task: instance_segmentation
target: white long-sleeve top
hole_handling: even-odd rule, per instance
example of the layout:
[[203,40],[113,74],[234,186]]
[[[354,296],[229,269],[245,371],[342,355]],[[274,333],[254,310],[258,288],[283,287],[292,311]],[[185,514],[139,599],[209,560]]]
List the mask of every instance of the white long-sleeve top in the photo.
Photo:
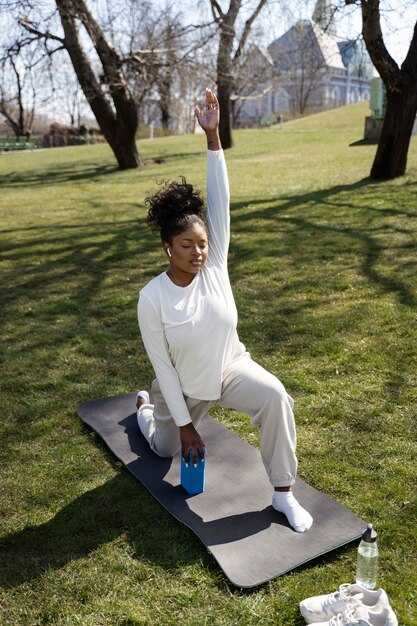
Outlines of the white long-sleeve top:
[[138,320],[143,342],[151,362],[170,413],[179,427],[191,422],[184,396],[204,400],[216,400],[220,398],[224,370],[233,358],[245,351],[245,347],[240,343],[237,333],[237,312],[230,284],[227,268],[227,258],[230,235],[229,188],[225,158],[222,150],[213,151],[207,150],[207,200],[208,256],[207,261],[188,286],[182,287],[175,285],[165,272],[154,278],[140,291],[138,305]]

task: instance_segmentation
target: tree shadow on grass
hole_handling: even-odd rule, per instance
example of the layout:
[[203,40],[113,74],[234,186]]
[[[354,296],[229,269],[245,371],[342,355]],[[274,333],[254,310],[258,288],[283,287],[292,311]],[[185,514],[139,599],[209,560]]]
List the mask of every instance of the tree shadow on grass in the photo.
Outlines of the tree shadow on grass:
[[[55,228],[42,226],[25,229],[11,229],[4,231],[9,236],[9,240],[4,239],[1,248],[3,258],[10,266],[3,271],[7,281],[7,288],[2,290],[5,304],[15,302],[22,298],[35,303],[39,300],[45,301],[45,296],[53,291],[56,296],[59,292],[71,294],[72,302],[84,310],[93,297],[101,288],[106,275],[113,270],[117,272],[120,268],[144,270],[155,268],[155,262],[149,255],[150,249],[159,247],[150,233],[135,218],[116,222],[96,222],[80,225],[59,225]],[[19,235],[27,231],[31,236],[29,240],[21,239]],[[43,285],[44,289],[40,292],[39,285]]]
[[[46,523],[28,527],[0,538],[0,587],[13,588],[40,576],[51,570],[63,568],[70,562],[87,557],[102,546],[110,543],[124,536],[132,549],[132,558],[151,563],[168,571],[175,570],[203,560],[204,566],[217,574],[221,573],[221,568],[194,533],[171,515],[139,483],[123,472],[104,484],[84,493],[65,506]],[[264,510],[245,513],[204,523],[198,515],[191,514],[197,526],[206,526],[211,537],[223,544],[229,542],[232,551],[234,541],[259,532],[275,522],[288,527],[286,520],[279,521],[271,506]],[[310,563],[329,562],[335,559],[340,549],[315,558]],[[225,582],[231,589],[242,590],[222,575],[222,586]],[[259,589],[259,585],[251,589]]]
[[415,289],[417,212],[410,200],[409,185],[383,184],[383,194],[378,183],[368,178],[351,185],[343,185],[295,196],[280,197],[276,203],[263,199],[232,205],[232,237],[229,267],[232,283],[238,285],[237,295],[241,330],[249,332],[253,341],[249,348],[261,356],[282,352],[294,355],[307,351],[324,355],[328,351],[331,363],[344,358],[343,351],[348,334],[364,333],[364,341],[381,324],[388,328],[388,323],[376,316],[374,306],[380,296],[385,301],[385,315],[392,317],[397,327],[399,331],[395,352],[389,335],[385,344],[379,347],[382,357],[389,365],[382,393],[387,402],[396,402],[401,394],[411,364],[409,344],[401,339],[401,314],[395,305],[387,312],[387,296],[405,310],[411,319],[417,305],[417,294]]
[[[114,459],[108,450],[114,450],[139,482],[132,483],[123,471],[103,485],[84,493],[62,508],[53,518],[42,524],[25,528],[0,539],[0,586],[13,587],[37,577],[50,570],[63,567],[69,562],[86,557],[101,546],[124,536],[132,549],[132,556],[171,571],[200,560],[203,551],[207,567],[215,567],[214,558],[231,573],[231,578],[243,578],[235,563],[248,564],[247,551],[263,545],[257,537],[272,526],[275,532],[290,528],[287,520],[268,504],[263,508],[250,499],[248,510],[242,513],[240,504],[234,513],[224,495],[219,498],[218,489],[209,489],[205,503],[192,505],[192,497],[178,483],[179,464],[173,466],[173,458],[161,458],[152,453],[139,432],[135,412],[123,417],[130,410],[136,398],[134,393],[122,397],[102,399],[79,407],[80,417],[97,429],[109,447],[103,451],[114,465]],[[287,545],[278,552],[272,551],[275,567],[286,565],[290,570],[298,566],[294,555]],[[299,560],[308,558],[309,552],[298,544],[299,537],[291,531],[290,535],[274,535],[279,546],[281,541],[292,543]],[[317,536],[313,529],[312,554],[333,543],[326,543],[326,530]],[[269,560],[270,556],[264,553],[259,559],[255,557],[257,568],[271,576]],[[205,545],[212,549],[214,557],[208,555],[189,533],[176,519],[193,530]],[[211,426],[210,445],[225,437],[224,428]],[[343,519],[343,512],[329,508],[326,516],[336,516],[340,524]],[[243,475],[253,470],[253,456],[249,455],[247,466],[240,469]],[[216,518],[205,521],[202,515],[209,511],[218,513]],[[324,519],[316,504],[312,511],[317,520]],[[250,537],[251,541],[238,546],[236,542]],[[144,492],[143,485],[150,490],[154,498]],[[256,578],[248,576],[247,581],[255,582]],[[221,552],[215,552],[215,546],[221,546]],[[327,508],[326,501],[321,500],[321,506]],[[229,440],[226,450],[234,443]],[[170,515],[159,505],[161,504],[169,511]],[[103,444],[100,439],[97,444],[102,448]],[[224,480],[222,470],[218,476]]]
[[378,143],[378,139],[364,139],[366,138],[355,141],[349,144],[350,147],[355,147],[360,146],[377,145]]
[[[8,229],[2,243],[2,255],[9,267],[5,266],[2,283],[2,312],[5,320],[24,322],[15,327],[13,340],[8,346],[7,357],[13,361],[36,359],[36,354],[50,344],[54,356],[69,346],[87,341],[99,357],[109,360],[108,344],[131,335],[133,353],[139,340],[135,312],[138,289],[154,276],[165,269],[165,260],[156,237],[138,220],[130,219],[116,222],[107,221],[84,224],[30,227],[25,240],[24,229]],[[388,273],[381,270],[380,259],[391,243],[379,239],[380,235],[401,235],[411,251],[414,244],[407,225],[417,214],[396,200],[402,188],[397,185],[383,186],[390,204],[380,208],[374,206],[373,198],[380,185],[369,179],[364,179],[352,185],[340,185],[299,195],[283,196],[274,201],[269,198],[260,198],[232,204],[232,241],[229,268],[239,305],[241,320],[250,319],[253,293],[244,296],[247,278],[268,273],[270,288],[265,296],[255,289],[255,300],[282,303],[282,319],[266,304],[261,320],[256,323],[257,333],[263,333],[266,339],[259,349],[274,349],[281,336],[287,340],[296,332],[288,321],[306,315],[322,304],[319,299],[295,297],[311,290],[315,277],[305,270],[313,266],[321,267],[340,256],[349,261],[354,247],[354,263],[369,285],[379,291],[395,295],[400,303],[410,308],[416,306],[416,296],[407,279],[412,267],[398,259]],[[281,260],[289,264],[293,272],[290,280],[282,273]],[[37,365],[47,368],[54,364],[43,359]],[[51,384],[45,376],[45,391]],[[350,194],[356,195],[354,203],[350,199]],[[259,264],[260,260],[266,261],[265,267]],[[22,375],[22,396],[25,391]],[[65,383],[65,373],[60,378]]]
[[107,174],[115,173],[120,171],[116,166],[112,164],[97,166],[83,164],[82,169],[77,170],[73,163],[64,164],[58,164],[55,168],[49,166],[47,172],[40,170],[31,170],[24,173],[20,172],[8,173],[0,176],[0,187],[4,188],[40,186],[46,186],[69,182],[76,182],[91,181]]
[[[401,304],[412,307],[416,306],[417,300],[413,289],[404,282],[404,265],[398,262],[393,276],[387,276],[378,269],[379,258],[391,246],[378,242],[380,234],[408,236],[410,240],[397,249],[416,249],[416,242],[412,232],[392,222],[381,226],[381,218],[417,219],[417,211],[402,209],[393,202],[392,208],[377,208],[372,205],[372,194],[380,185],[368,177],[351,185],[342,185],[295,196],[282,196],[277,204],[271,207],[269,202],[263,199],[232,205],[232,238],[235,231],[239,234],[258,233],[259,237],[250,248],[245,241],[242,245],[240,237],[231,241],[232,259],[230,265],[231,273],[235,280],[242,280],[239,268],[239,261],[257,260],[263,256],[273,259],[292,258],[294,267],[322,262],[324,254],[327,259],[348,251],[348,245],[359,244],[360,269],[369,282],[386,292],[396,294]],[[361,203],[351,203],[345,193],[361,190]],[[251,210],[239,215],[239,210],[257,204],[269,204],[267,208]],[[347,211],[351,211],[350,222],[356,213],[356,224],[352,225],[342,214]],[[391,191],[394,199],[398,187],[392,186]],[[293,213],[305,206],[301,216]],[[334,215],[334,209],[340,212],[341,218]],[[315,242],[312,247],[311,236]],[[276,233],[281,241],[275,238]]]
[[[100,222],[77,226],[38,227],[27,229],[33,237],[28,240],[20,239],[23,229],[7,229],[8,240],[3,243],[3,258],[10,263],[10,269],[5,269],[2,283],[3,297],[2,315],[11,322],[19,319],[22,323],[15,331],[7,353],[12,362],[23,362],[22,371],[35,363],[38,370],[37,385],[46,392],[72,382],[67,371],[60,372],[50,381],[47,376],[56,354],[87,338],[91,344],[91,350],[105,361],[111,360],[113,352],[107,345],[117,337],[139,341],[135,310],[138,287],[165,268],[159,242],[144,229],[136,229],[137,220],[125,220],[120,222]],[[411,250],[414,241],[407,229],[407,221],[416,218],[417,214],[395,200],[401,189],[394,185],[385,187],[390,195],[390,207],[377,208],[371,203],[375,182],[365,179],[353,185],[343,185],[295,196],[279,197],[271,207],[271,197],[232,204],[232,238],[230,272],[238,293],[252,269],[247,263],[268,257],[273,263],[267,267],[272,281],[280,271],[279,260],[286,258],[297,269],[303,269],[303,264],[319,264],[338,255],[348,255],[352,245],[356,245],[358,265],[363,276],[376,290],[394,295],[400,304],[408,308],[416,307],[416,297],[406,280],[409,268],[399,260],[388,275],[382,271],[379,262],[383,253],[391,244],[377,238],[382,234],[402,234]],[[123,474],[97,488],[82,495],[66,506],[50,522],[7,536],[2,543],[2,557],[5,562],[1,580],[7,585],[15,585],[86,554],[126,532],[137,554],[155,563],[174,568],[201,558],[200,541],[159,507],[142,487]],[[302,292],[311,288],[311,276],[300,274],[287,285],[278,285],[273,295],[278,303],[284,291]],[[304,314],[318,304],[307,300],[294,302],[287,312],[289,318]],[[113,297],[109,283],[111,278],[119,288],[129,272],[135,277],[121,292],[127,296],[125,301]],[[19,399],[31,390],[22,373],[18,391]],[[399,372],[406,366],[400,353],[390,357],[397,362]],[[343,218],[343,211],[357,212],[354,224]],[[350,202],[348,193],[361,191],[361,202]],[[277,329],[288,336],[295,332],[288,323],[285,329]],[[84,398],[92,397],[97,392],[83,387]],[[38,356],[49,346],[53,357]],[[108,372],[103,369],[103,386],[108,379]],[[105,338],[96,337],[98,325]],[[381,216],[392,221],[381,225]],[[88,376],[88,362],[85,371],[78,376]],[[270,332],[265,323],[260,332]],[[340,218],[335,217],[334,208],[340,211]],[[250,314],[248,309],[240,311],[241,315]],[[245,241],[240,235],[252,237]]]
[[0,539],[0,584],[5,587],[13,587],[39,576],[51,569],[61,568],[70,562],[87,556],[101,546],[125,535],[133,549],[133,556],[168,569],[175,569],[201,559],[201,544],[191,531],[175,520],[152,498],[145,489],[125,473],[121,473],[104,484],[81,495],[65,506],[50,520],[37,526],[29,526],[18,532],[10,534]]
[[[80,166],[73,162],[59,162],[55,166],[48,164],[46,170],[39,169],[35,167],[29,170],[23,171],[9,172],[5,174],[0,174],[0,187],[4,189],[9,188],[42,187],[64,183],[89,182],[101,179],[104,181],[108,175],[124,175],[127,170],[120,170],[115,163],[111,163],[103,165],[90,164],[83,160]],[[165,165],[186,158],[199,157],[203,155],[204,151],[199,151],[180,153],[167,153],[146,158],[143,167],[132,170],[134,172],[140,173],[146,168],[153,167],[163,164]],[[155,174],[157,174],[157,168],[155,168]]]
[[[115,462],[112,450],[116,450],[119,457],[125,460],[125,468],[134,474],[136,481],[132,481],[124,470],[106,483],[81,495],[61,509],[53,518],[42,524],[25,528],[0,539],[0,585],[13,587],[41,575],[48,570],[63,567],[69,562],[85,557],[103,545],[109,543],[123,535],[132,547],[133,557],[170,570],[201,560],[202,552],[208,567],[216,567],[214,557],[210,557],[187,527],[191,528],[206,545],[233,544],[240,539],[254,535],[274,524],[289,528],[286,518],[276,513],[270,505],[262,511],[249,511],[232,515],[220,515],[215,519],[206,521],[188,504],[191,498],[176,481],[176,469],[171,473],[173,458],[161,458],[152,453],[139,432],[135,412],[119,420],[120,416],[126,414],[134,403],[135,395],[130,393],[127,398],[119,399],[115,405],[112,398],[98,401],[79,407],[80,415],[98,427],[102,437],[106,435],[106,444],[93,433],[95,441],[114,466]],[[209,496],[215,503],[217,495],[213,490]],[[153,498],[145,491],[144,486],[153,493]],[[102,415],[100,421],[93,417],[98,414]]]

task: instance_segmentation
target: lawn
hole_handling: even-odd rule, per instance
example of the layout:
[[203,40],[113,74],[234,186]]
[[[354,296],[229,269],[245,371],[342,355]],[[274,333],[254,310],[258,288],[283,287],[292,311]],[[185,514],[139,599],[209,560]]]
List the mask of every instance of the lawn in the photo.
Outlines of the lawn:
[[[0,187],[2,358],[0,623],[15,626],[53,625],[117,626],[186,624],[223,626],[246,625],[302,626],[297,604],[306,596],[327,592],[355,579],[356,547],[355,543],[251,591],[233,588],[195,535],[168,515],[145,489],[115,460],[95,434],[82,424],[76,413],[79,402],[147,387],[153,375],[141,344],[136,319],[137,290],[166,267],[159,240],[147,230],[143,198],[161,181],[184,174],[204,190],[206,153],[202,135],[139,141],[145,167],[120,173],[106,145],[0,155]],[[417,625],[416,491],[417,287],[416,246],[417,222],[417,138],[412,140],[406,177],[378,183],[367,178],[376,146],[361,143],[367,106],[361,103],[267,129],[235,132],[235,147],[227,153],[232,195],[232,228],[230,272],[239,311],[239,334],[254,358],[279,377],[295,400],[300,477],[375,525],[380,547],[379,584],[386,589],[402,626]],[[256,447],[259,439],[244,415],[215,408],[211,414]]]

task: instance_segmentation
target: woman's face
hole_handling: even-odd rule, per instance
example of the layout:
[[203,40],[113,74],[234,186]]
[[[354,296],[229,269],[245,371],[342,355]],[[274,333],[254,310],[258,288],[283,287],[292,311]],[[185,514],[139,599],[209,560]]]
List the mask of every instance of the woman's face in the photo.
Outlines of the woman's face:
[[196,223],[191,225],[188,229],[173,237],[172,246],[167,243],[164,246],[165,250],[170,252],[171,256],[168,254],[170,261],[170,271],[178,277],[182,277],[185,282],[188,277],[191,283],[192,278],[197,274],[206,262],[208,254],[208,244],[207,233],[205,229],[202,225]]

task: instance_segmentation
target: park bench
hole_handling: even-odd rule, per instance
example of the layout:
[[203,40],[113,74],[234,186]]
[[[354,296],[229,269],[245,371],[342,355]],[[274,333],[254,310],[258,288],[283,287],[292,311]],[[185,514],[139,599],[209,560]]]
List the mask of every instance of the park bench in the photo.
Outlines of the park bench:
[[38,148],[37,139],[28,139],[25,137],[14,138],[6,137],[0,137],[0,152],[12,151],[21,150],[32,150]]

